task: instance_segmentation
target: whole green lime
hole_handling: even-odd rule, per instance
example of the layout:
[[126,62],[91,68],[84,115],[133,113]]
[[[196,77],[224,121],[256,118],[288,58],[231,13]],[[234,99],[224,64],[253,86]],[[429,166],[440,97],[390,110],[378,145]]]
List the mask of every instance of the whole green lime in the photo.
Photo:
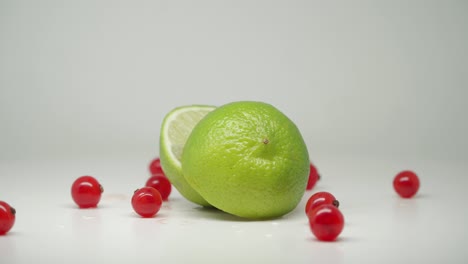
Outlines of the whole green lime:
[[272,105],[260,102],[243,101],[226,104],[210,112],[196,124],[185,143],[182,155],[182,172],[187,181],[208,203],[225,212],[242,217],[253,219],[261,219],[279,217],[293,210],[299,203],[305,191],[309,172],[309,159],[307,147],[296,125],[286,116]]

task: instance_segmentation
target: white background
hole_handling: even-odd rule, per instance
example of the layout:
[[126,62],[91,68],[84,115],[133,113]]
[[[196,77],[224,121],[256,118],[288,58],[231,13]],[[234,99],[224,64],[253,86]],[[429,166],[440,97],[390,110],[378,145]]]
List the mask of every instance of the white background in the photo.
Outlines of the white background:
[[[464,206],[468,155],[467,92],[468,82],[468,4],[464,1],[113,1],[0,1],[0,199],[11,203],[18,211],[17,223],[9,236],[0,237],[0,263],[30,263],[62,258],[80,259],[79,251],[91,254],[97,262],[108,260],[184,262],[288,262],[362,263],[368,261],[401,261],[409,263],[419,260],[458,263],[466,261],[467,214]],[[341,240],[334,243],[320,243],[314,240],[299,209],[278,221],[262,222],[239,221],[213,212],[204,212],[184,200],[176,192],[159,217],[144,222],[134,216],[129,205],[129,194],[146,180],[148,162],[158,154],[159,129],[163,116],[174,107],[189,104],[219,105],[236,100],[257,100],[273,104],[295,121],[304,136],[311,158],[324,176],[316,189],[332,191],[341,198],[347,223]],[[102,209],[88,211],[75,210],[68,192],[72,181],[82,174],[94,174],[106,188]],[[399,200],[391,188],[392,176],[402,169],[414,169],[421,177],[421,194],[414,200]],[[98,231],[97,238],[86,234]]]

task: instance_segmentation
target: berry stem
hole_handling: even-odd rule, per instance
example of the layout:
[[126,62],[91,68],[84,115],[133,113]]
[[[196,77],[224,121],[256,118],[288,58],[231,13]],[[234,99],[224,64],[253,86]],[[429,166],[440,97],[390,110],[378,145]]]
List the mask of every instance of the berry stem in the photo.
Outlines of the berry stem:
[[15,208],[11,207],[10,208],[11,214],[15,215],[16,213],[16,212]]
[[340,203],[339,202],[338,200],[334,200],[332,203],[335,207],[339,208]]

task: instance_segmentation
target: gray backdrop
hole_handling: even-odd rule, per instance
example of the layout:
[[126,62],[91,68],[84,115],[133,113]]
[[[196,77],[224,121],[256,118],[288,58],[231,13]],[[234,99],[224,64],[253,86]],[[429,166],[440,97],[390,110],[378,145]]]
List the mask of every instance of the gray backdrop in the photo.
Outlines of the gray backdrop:
[[206,104],[219,105],[236,100],[259,100],[273,104],[294,120],[303,133],[312,159],[324,155],[376,155],[392,157],[418,157],[430,159],[467,159],[468,135],[467,115],[468,59],[468,1],[98,1],[18,1],[0,0],[0,160],[89,156],[136,155],[150,158],[158,154],[159,129],[163,116],[174,107],[187,104]]

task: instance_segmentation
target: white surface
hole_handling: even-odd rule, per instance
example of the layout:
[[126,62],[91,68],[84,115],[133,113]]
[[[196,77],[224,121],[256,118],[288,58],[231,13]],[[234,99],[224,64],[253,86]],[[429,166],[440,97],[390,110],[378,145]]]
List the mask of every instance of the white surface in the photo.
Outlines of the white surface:
[[[279,219],[264,221],[246,221],[215,210],[203,209],[183,199],[176,191],[154,219],[142,219],[133,212],[130,203],[130,197],[134,190],[143,184],[147,176],[146,167],[148,159],[136,158],[123,160],[101,159],[28,161],[0,164],[0,172],[2,176],[1,197],[17,209],[17,222],[9,234],[0,238],[0,263],[52,263],[57,261],[71,263],[350,263],[465,263],[468,258],[466,247],[468,215],[465,204],[467,180],[465,176],[468,166],[463,163],[428,160],[407,160],[364,158],[323,158],[316,161],[323,178],[312,192],[307,192],[299,206],[291,213]],[[303,209],[307,198],[315,191],[326,190],[335,194],[339,199],[346,222],[344,230],[337,242],[318,242],[310,232]],[[98,178],[106,189],[98,209],[80,210],[73,203],[69,192],[72,181],[81,174],[91,174]],[[407,168],[416,170],[421,179],[421,190],[414,199],[401,199],[394,193],[392,185],[393,174]]]

